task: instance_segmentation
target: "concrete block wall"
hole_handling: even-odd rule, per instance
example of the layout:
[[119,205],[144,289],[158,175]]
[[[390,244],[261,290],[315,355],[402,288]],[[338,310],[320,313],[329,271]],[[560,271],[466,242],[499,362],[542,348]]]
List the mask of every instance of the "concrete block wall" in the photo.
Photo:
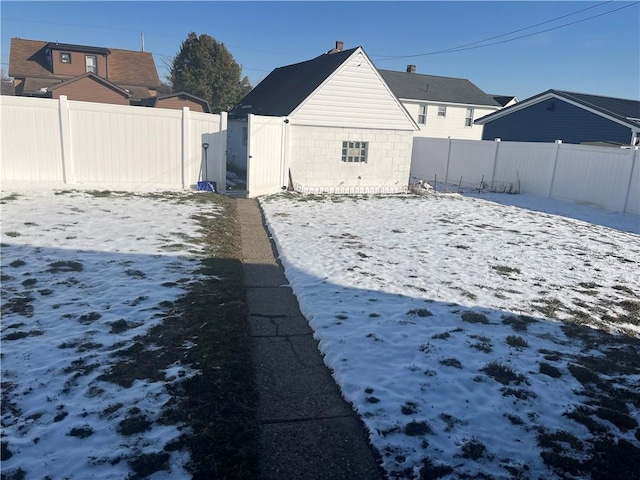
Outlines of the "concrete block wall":
[[[382,187],[388,190],[406,191],[409,181],[414,131],[344,128],[291,125],[289,142],[288,157],[293,183],[304,186],[325,187]],[[352,163],[342,162],[342,141],[369,142],[367,162]]]

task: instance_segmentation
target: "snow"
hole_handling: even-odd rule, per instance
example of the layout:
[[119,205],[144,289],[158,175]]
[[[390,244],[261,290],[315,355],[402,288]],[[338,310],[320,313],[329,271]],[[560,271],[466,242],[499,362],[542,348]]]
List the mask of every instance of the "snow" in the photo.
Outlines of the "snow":
[[[362,417],[374,446],[380,451],[388,475],[417,479],[424,460],[455,468],[456,475],[491,475],[495,478],[512,478],[508,472],[519,471],[526,478],[556,478],[542,460],[535,436],[542,430],[568,432],[583,440],[592,438],[585,426],[564,416],[586,400],[580,393],[581,385],[566,369],[586,352],[583,342],[564,331],[562,320],[579,320],[586,328],[640,335],[639,323],[624,321],[622,301],[637,301],[640,291],[638,217],[610,213],[583,206],[523,196],[492,195],[477,199],[455,195],[424,195],[410,197],[362,198],[274,196],[260,201],[291,286],[344,395]],[[511,368],[525,380],[502,385],[482,371],[493,360]],[[563,374],[557,379],[539,372],[539,364],[546,361],[541,352],[558,352],[561,360],[551,363]],[[521,314],[532,317],[519,331],[504,323]],[[614,436],[639,445],[632,431],[620,431],[610,424]],[[486,450],[474,460],[471,447],[481,441]],[[529,343],[523,347],[509,345],[515,335]],[[633,385],[640,381],[640,368],[626,380]],[[540,212],[554,207],[562,216]],[[629,415],[640,420],[637,407]],[[521,206],[499,205],[514,200]],[[470,312],[485,315],[481,317],[465,317]],[[574,219],[587,217],[594,223]]]
[[[637,302],[640,295],[640,250],[638,217],[528,196],[486,195],[479,197],[430,195],[359,198],[274,196],[260,200],[291,286],[342,392],[360,414],[390,476],[416,479],[425,461],[455,467],[455,474],[477,478],[481,474],[502,478],[557,478],[542,460],[536,436],[543,429],[568,432],[586,442],[594,437],[586,427],[563,414],[586,402],[579,382],[567,371],[585,355],[604,356],[611,341],[640,333],[639,323],[625,320],[624,302]],[[3,475],[23,469],[27,478],[122,479],[131,473],[126,460],[139,453],[155,453],[185,431],[181,425],[159,425],[155,422],[168,398],[167,387],[175,379],[199,373],[177,363],[166,370],[165,382],[137,381],[129,389],[98,379],[113,364],[111,354],[162,321],[167,302],[175,301],[197,277],[199,246],[190,238],[198,227],[190,217],[197,213],[216,214],[214,207],[175,201],[177,197],[99,196],[85,192],[30,188],[9,199],[11,191],[3,185],[2,202],[2,441],[13,455],[2,463]],[[134,405],[152,422],[151,431],[127,436],[117,433],[118,423]],[[590,346],[563,328],[563,321],[576,321],[607,333],[599,347]],[[149,478],[188,478],[185,451],[172,452],[167,471],[156,472]],[[503,385],[482,371],[493,360],[511,368],[524,379]],[[638,388],[640,369],[629,375],[611,375],[618,388]],[[633,432],[599,420],[615,438],[638,444]],[[562,372],[559,378],[541,374],[538,366],[546,361]],[[116,334],[112,324],[124,318],[129,328]],[[640,420],[639,409],[629,404],[631,419]],[[88,437],[70,436],[71,432],[94,432]],[[519,348],[512,337],[519,337],[528,344]],[[471,446],[484,445],[474,457]],[[542,352],[558,354],[550,361]]]
[[[2,462],[3,475],[23,470],[27,478],[76,479],[123,479],[130,473],[126,460],[142,453],[159,453],[168,442],[184,433],[181,425],[160,425],[155,422],[169,397],[167,386],[178,377],[185,378],[198,372],[177,364],[166,371],[166,381],[136,381],[129,389],[98,379],[114,362],[112,353],[132,345],[133,339],[161,322],[169,305],[184,293],[186,285],[199,278],[197,274],[199,246],[183,234],[196,236],[197,223],[189,217],[197,213],[217,214],[212,207],[178,202],[170,196],[154,200],[138,196],[116,195],[101,197],[85,192],[55,192],[51,190],[19,191],[14,199],[5,187],[2,196],[2,383],[2,439],[12,456]],[[124,436],[117,432],[118,424],[134,406],[153,424],[148,432]],[[152,478],[191,478],[184,467],[189,458],[183,451],[171,453],[170,470],[155,473]],[[123,319],[127,328],[114,330],[113,324]],[[73,431],[92,433],[86,437],[70,435]]]

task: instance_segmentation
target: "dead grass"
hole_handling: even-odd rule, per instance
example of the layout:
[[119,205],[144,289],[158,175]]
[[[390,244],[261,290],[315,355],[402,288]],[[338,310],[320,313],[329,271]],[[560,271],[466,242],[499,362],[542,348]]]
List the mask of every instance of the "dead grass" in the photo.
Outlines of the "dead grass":
[[[199,224],[199,240],[204,251],[200,273],[207,275],[205,280],[191,284],[187,293],[172,305],[166,305],[163,322],[135,340],[132,346],[112,352],[116,363],[100,379],[129,387],[136,379],[165,380],[163,370],[177,362],[197,370],[199,374],[170,385],[171,400],[164,405],[159,424],[183,424],[188,427],[179,439],[165,446],[165,451],[146,455],[138,455],[128,460],[136,479],[166,469],[170,449],[189,449],[191,460],[188,469],[195,479],[254,479],[257,474],[257,441],[258,437],[257,398],[251,361],[242,268],[239,226],[235,217],[235,200],[223,196],[192,194],[187,200],[219,207],[223,212],[215,216],[200,215],[193,217]],[[129,411],[117,429],[124,435],[147,430],[150,420],[140,413]],[[125,320],[111,324],[113,334],[123,331],[130,326]],[[184,202],[184,196],[167,195],[164,200]],[[128,272],[132,278],[142,277],[142,272]],[[106,196],[106,192],[93,192],[95,196]],[[195,346],[185,348],[185,342],[192,342]]]

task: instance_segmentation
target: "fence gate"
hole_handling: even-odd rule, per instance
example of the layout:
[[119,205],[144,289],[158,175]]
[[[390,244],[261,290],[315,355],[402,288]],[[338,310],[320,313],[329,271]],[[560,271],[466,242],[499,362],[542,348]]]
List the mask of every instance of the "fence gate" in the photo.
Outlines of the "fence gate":
[[285,125],[283,117],[269,117],[250,114],[248,118],[247,153],[247,197],[251,198],[261,195],[277,193],[285,183],[284,164]]

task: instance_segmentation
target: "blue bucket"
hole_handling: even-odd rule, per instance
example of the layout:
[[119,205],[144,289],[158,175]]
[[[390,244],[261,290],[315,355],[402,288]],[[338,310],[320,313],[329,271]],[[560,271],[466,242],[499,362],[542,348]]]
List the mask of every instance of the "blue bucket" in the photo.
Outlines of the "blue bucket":
[[216,192],[216,182],[203,181],[199,181],[198,183],[197,181],[197,190],[200,191],[207,191]]

